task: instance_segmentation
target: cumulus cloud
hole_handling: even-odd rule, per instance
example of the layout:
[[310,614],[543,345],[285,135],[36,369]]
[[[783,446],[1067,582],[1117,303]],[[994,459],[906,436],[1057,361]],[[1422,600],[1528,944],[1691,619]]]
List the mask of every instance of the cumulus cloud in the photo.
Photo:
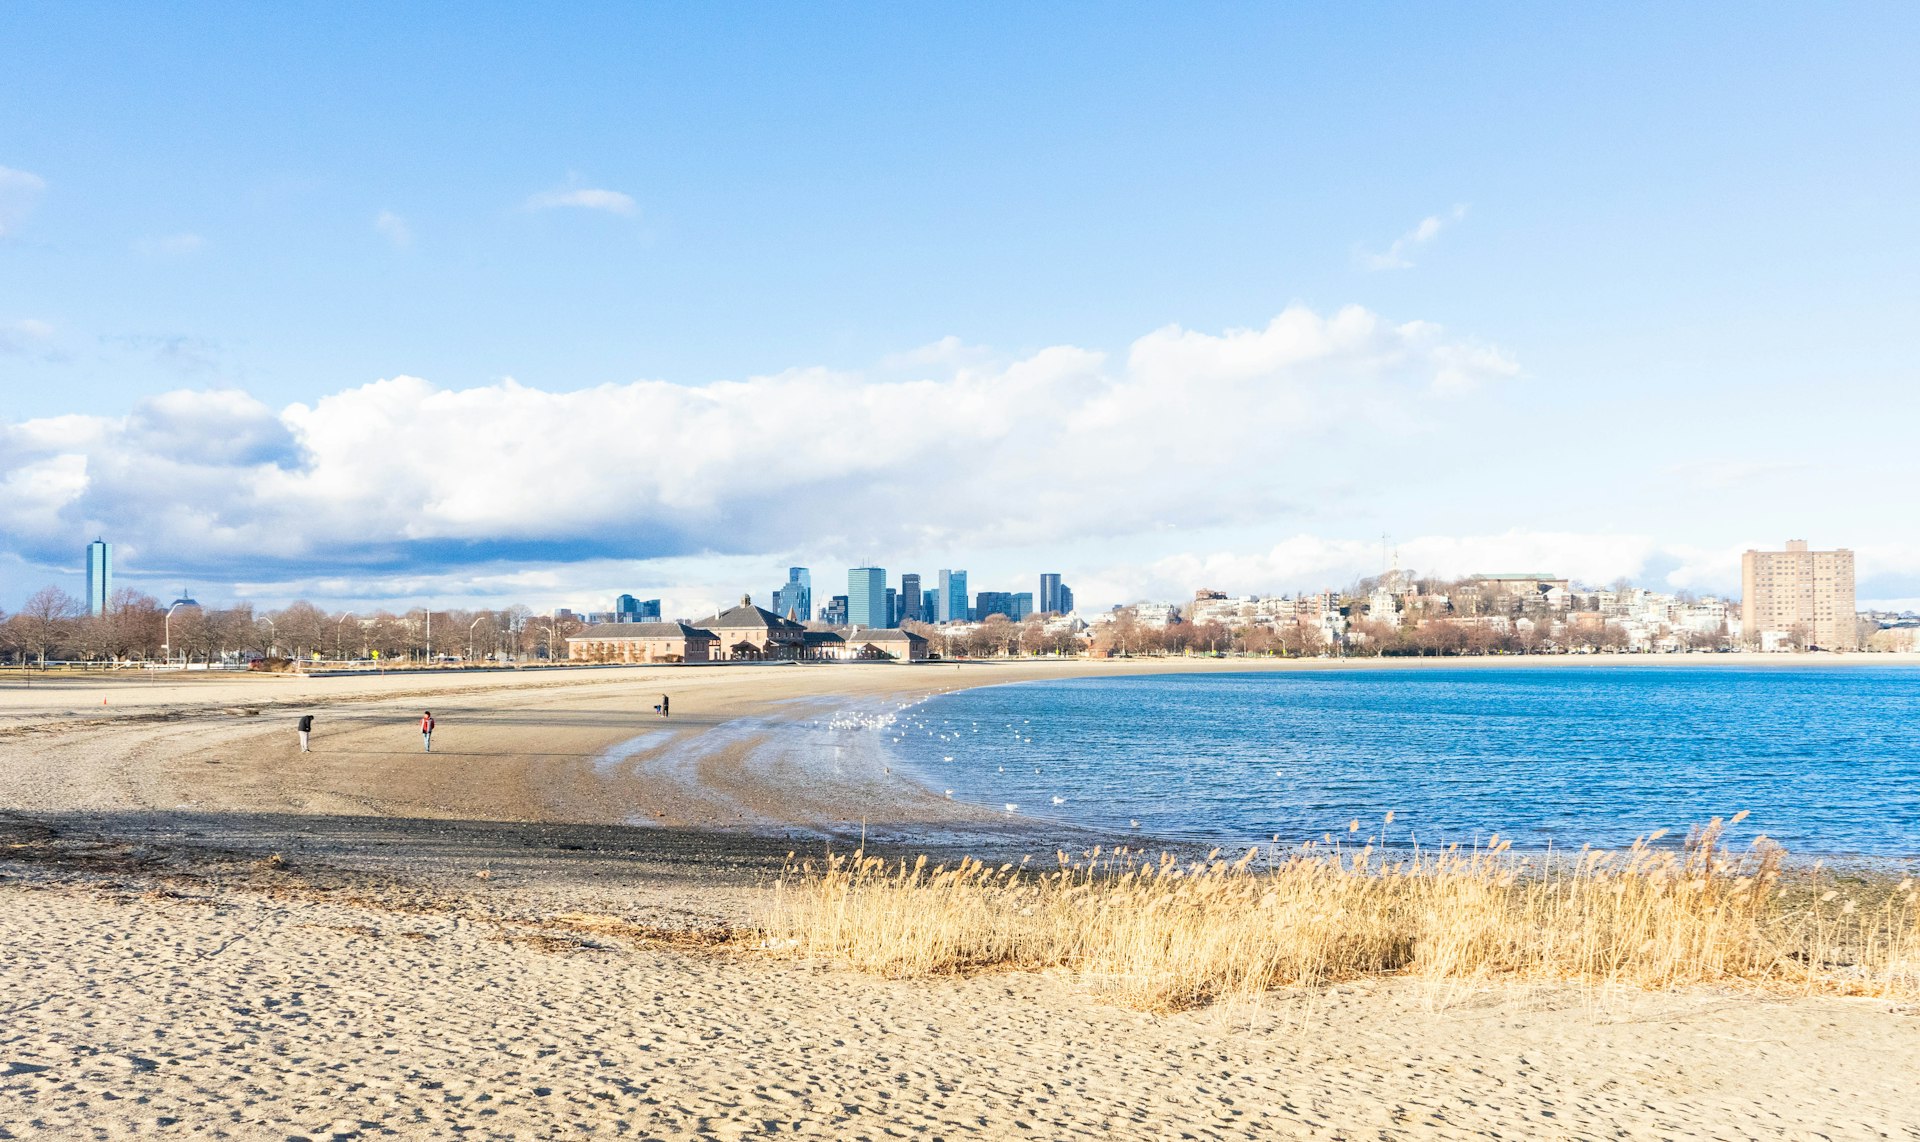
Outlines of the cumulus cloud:
[[0,238],[9,237],[38,204],[46,188],[46,181],[39,176],[26,171],[0,166]]
[[1449,225],[1464,220],[1468,209],[1464,204],[1456,206],[1448,215],[1434,215],[1424,218],[1414,227],[1397,238],[1383,251],[1358,250],[1357,257],[1363,268],[1373,270],[1407,269],[1415,266],[1411,256],[1416,248],[1433,240]]
[[1143,336],[1118,361],[1097,350],[1062,345],[999,361],[953,343],[905,379],[814,367],[698,386],[645,381],[558,392],[510,381],[457,390],[402,375],[275,410],[238,391],[167,393],[116,417],[70,417],[0,425],[0,481],[17,477],[39,489],[5,532],[18,550],[64,558],[76,534],[103,529],[183,567],[358,575],[370,569],[738,555],[825,548],[872,551],[1071,544],[1176,529],[1261,523],[1288,516],[1353,441],[1416,437],[1457,403],[1438,396],[1448,374],[1498,380],[1505,357],[1482,358],[1432,324],[1391,322],[1356,306],[1327,315],[1294,306],[1263,327],[1210,334],[1171,325]]
[[382,210],[376,216],[374,223],[375,230],[397,248],[405,248],[411,246],[413,239],[412,231],[403,218],[389,210]]
[[525,205],[528,210],[544,210],[560,208],[574,208],[594,210],[625,216],[636,213],[637,204],[633,198],[621,192],[602,188],[573,188],[546,191],[530,196]]

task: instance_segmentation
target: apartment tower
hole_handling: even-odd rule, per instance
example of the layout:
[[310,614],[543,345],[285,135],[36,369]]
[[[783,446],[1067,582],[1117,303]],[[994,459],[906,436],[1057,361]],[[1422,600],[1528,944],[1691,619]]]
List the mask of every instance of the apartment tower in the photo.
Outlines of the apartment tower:
[[1744,638],[1759,644],[1768,633],[1784,638],[1800,633],[1808,644],[1824,649],[1857,649],[1854,554],[1848,549],[1812,551],[1805,540],[1789,540],[1784,551],[1747,550],[1742,559],[1742,618]]

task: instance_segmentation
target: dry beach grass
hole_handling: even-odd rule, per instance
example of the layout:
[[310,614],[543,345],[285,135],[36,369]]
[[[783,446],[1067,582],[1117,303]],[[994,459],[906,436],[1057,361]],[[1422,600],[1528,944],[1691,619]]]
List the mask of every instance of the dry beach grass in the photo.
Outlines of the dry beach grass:
[[1912,998],[1920,994],[1920,913],[1912,880],[1865,891],[1825,887],[1816,868],[1783,880],[1783,851],[1762,839],[1744,853],[1729,853],[1720,842],[1726,823],[1718,818],[1692,832],[1679,849],[1657,847],[1658,833],[1621,852],[1587,851],[1557,860],[1515,857],[1497,837],[1485,847],[1388,854],[1373,847],[1307,846],[1280,854],[1254,848],[1230,863],[1216,852],[1203,861],[1095,848],[1078,860],[1060,851],[1054,867],[1036,871],[1026,863],[930,865],[927,857],[891,862],[859,853],[791,866],[777,886],[765,926],[769,946],[893,977],[923,977],[988,969],[1066,969],[1103,994],[1145,1011],[1171,1011],[1217,1001],[1252,1001],[1275,987],[1321,985],[1392,974],[1437,981],[1523,980],[1661,988],[1735,984],[1834,995]]

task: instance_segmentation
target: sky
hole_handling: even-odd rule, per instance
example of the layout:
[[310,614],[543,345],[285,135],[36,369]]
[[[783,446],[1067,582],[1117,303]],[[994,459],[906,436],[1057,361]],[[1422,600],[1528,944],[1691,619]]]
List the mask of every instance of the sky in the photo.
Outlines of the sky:
[[1433,575],[1516,570],[1737,593],[1740,551],[1797,538],[1856,550],[1863,602],[1920,601],[1917,331],[1920,327],[1920,10],[1908,5],[819,5],[7,5],[0,13],[0,609],[51,582],[78,593],[89,539],[114,541],[121,581],[162,596],[352,607],[531,605],[601,609],[627,591],[690,617],[747,592],[764,602],[791,564],[809,565],[822,598],[857,564],[923,573],[966,567],[976,589],[1035,590],[1041,571],[1061,571],[1084,605],[1340,586],[1389,562]]

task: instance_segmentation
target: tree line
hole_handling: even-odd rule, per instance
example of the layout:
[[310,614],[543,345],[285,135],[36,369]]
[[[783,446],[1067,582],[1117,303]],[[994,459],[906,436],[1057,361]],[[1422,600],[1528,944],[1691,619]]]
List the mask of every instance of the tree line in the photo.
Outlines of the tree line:
[[0,611],[0,656],[11,662],[42,665],[54,661],[108,664],[134,662],[217,663],[259,659],[424,661],[429,659],[564,658],[566,637],[580,629],[577,621],[537,616],[520,604],[497,610],[328,612],[302,599],[277,610],[259,611],[245,603],[224,607],[164,606],[154,597],[129,589],[116,590],[104,613],[90,616],[78,600],[55,586],[36,592],[11,616]]

